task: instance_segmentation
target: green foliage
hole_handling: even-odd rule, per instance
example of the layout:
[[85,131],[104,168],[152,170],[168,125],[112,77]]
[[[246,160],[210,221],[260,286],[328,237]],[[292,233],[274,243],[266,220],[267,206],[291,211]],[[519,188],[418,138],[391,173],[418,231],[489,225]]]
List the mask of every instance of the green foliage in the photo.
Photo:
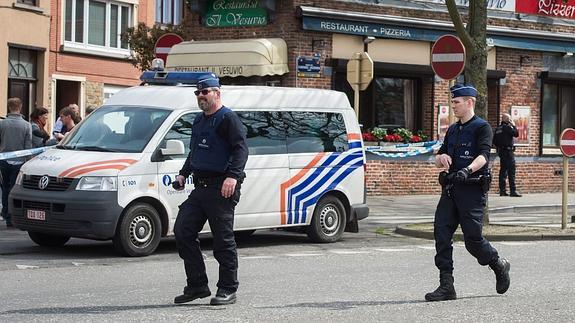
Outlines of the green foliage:
[[399,128],[397,129],[393,132],[401,137],[403,142],[410,142],[413,135],[411,131],[405,128]]
[[140,23],[135,27],[128,28],[121,36],[123,41],[129,44],[131,51],[130,57],[128,59],[133,65],[142,71],[149,69],[152,61],[155,57],[154,50],[155,43],[159,37],[167,33],[174,33],[179,35],[186,39],[187,31],[185,21],[181,24],[176,26],[172,25],[168,25],[154,24],[151,28],[144,23]]
[[384,128],[382,128],[374,127],[371,132],[371,134],[379,140],[382,140],[387,134],[387,130]]

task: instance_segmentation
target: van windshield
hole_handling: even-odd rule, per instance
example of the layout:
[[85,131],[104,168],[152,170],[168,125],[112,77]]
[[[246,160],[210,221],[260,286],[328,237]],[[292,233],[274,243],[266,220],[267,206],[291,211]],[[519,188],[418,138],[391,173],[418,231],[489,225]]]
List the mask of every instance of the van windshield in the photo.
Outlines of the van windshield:
[[62,149],[96,151],[140,153],[142,151],[156,131],[170,113],[170,110],[155,108],[132,106],[105,106],[97,109],[93,112],[67,136],[63,140],[57,148]]

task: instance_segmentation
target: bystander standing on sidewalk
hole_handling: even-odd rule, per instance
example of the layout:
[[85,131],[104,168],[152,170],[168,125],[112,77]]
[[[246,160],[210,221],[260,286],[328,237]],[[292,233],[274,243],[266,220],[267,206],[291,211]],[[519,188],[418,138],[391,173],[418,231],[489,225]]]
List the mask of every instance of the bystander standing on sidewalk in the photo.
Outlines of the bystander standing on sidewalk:
[[[509,114],[503,112],[501,124],[496,128],[493,140],[493,144],[496,146],[498,155],[500,159],[499,182],[499,190],[500,196],[506,196],[519,197],[523,196],[517,191],[515,181],[516,169],[516,165],[514,153],[515,149],[513,137],[518,137],[518,131]],[[506,193],[506,178],[509,179],[510,194]]]
[[[28,149],[32,148],[32,129],[31,124],[24,120],[21,114],[22,104],[20,98],[11,98],[7,100],[8,113],[6,119],[0,121],[0,153]],[[11,217],[8,211],[8,196],[15,182],[17,176],[23,163],[27,160],[24,156],[7,160],[0,160],[0,168],[2,179],[2,216],[6,222],[8,228],[12,227]]]

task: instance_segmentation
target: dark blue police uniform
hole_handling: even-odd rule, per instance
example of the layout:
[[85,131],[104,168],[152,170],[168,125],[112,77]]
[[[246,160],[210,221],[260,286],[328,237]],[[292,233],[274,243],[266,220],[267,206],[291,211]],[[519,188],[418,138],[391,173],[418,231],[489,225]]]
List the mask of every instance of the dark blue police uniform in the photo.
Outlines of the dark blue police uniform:
[[[425,299],[429,301],[440,301],[456,299],[456,294],[453,284],[453,235],[460,224],[462,229],[466,248],[470,254],[474,256],[481,265],[489,265],[495,272],[497,281],[496,288],[498,293],[505,293],[509,286],[509,263],[504,259],[499,257],[498,252],[482,235],[482,225],[488,185],[484,180],[489,178],[489,156],[492,139],[492,132],[491,127],[484,119],[474,116],[463,124],[460,120],[449,127],[446,136],[438,154],[447,154],[452,158],[449,173],[442,182],[442,193],[435,213],[434,228],[434,234],[436,250],[435,263],[440,272],[440,285],[435,291],[425,295]],[[451,88],[452,97],[476,97],[477,91],[473,86],[458,84]],[[472,174],[468,167],[479,155],[483,155],[487,163]]]
[[515,148],[513,138],[518,136],[518,131],[516,127],[510,123],[503,120],[498,128],[496,129],[493,142],[497,149],[497,152],[500,159],[499,184],[499,191],[501,196],[507,196],[505,179],[508,177],[509,181],[510,195],[518,197],[522,196],[517,192],[515,179],[516,173],[516,165],[514,153]]
[[[218,293],[215,297],[233,294],[235,303],[235,293],[239,285],[237,275],[238,264],[236,246],[233,229],[235,207],[239,201],[241,184],[245,176],[244,169],[249,152],[246,143],[246,132],[238,116],[231,110],[223,106],[211,115],[200,114],[194,121],[190,145],[190,152],[179,174],[187,178],[191,174],[193,174],[194,189],[186,200],[180,206],[174,229],[179,255],[183,259],[187,278],[187,284],[183,295],[176,297],[175,302],[182,303],[210,295],[204,261],[199,242],[198,234],[208,220],[213,237],[213,254],[219,265]],[[231,197],[223,198],[221,191],[223,182],[227,177],[235,178],[237,182],[235,191]],[[219,81],[210,81],[198,82],[198,90],[210,87],[219,87]]]

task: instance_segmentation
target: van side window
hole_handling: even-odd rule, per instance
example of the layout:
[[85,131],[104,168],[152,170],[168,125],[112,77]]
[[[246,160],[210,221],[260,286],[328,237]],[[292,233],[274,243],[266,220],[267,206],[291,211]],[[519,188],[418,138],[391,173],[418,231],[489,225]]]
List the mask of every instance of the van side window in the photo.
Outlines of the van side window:
[[345,152],[348,148],[347,135],[343,116],[338,113],[312,112],[282,112],[286,123],[288,153],[330,152]]
[[237,113],[241,121],[246,128],[247,132],[247,143],[250,155],[283,154],[287,152],[285,130],[285,124],[282,119],[281,112],[260,111],[248,112],[243,111]]
[[185,149],[185,153],[184,158],[189,154],[189,144],[191,139],[192,127],[194,121],[197,113],[189,113],[180,117],[172,126],[164,138],[161,144],[161,147],[165,147],[167,140],[181,140],[184,144]]

